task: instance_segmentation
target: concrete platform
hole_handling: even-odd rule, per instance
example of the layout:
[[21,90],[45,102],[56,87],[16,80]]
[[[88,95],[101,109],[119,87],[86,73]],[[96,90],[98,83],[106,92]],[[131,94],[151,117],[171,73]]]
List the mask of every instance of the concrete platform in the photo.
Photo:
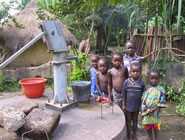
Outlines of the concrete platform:
[[[10,96],[12,97],[1,98],[0,101],[0,108],[3,107],[7,106],[8,108],[8,106],[15,107],[19,107],[24,110],[24,106],[25,108],[35,104],[42,107],[47,101],[47,97],[44,96],[40,98],[27,98],[26,96],[19,94],[21,95]],[[21,106],[23,107],[20,107]]]
[[91,140],[123,140],[125,135],[125,120],[123,112],[121,111],[119,107],[115,105],[114,108],[114,112],[112,115],[112,110],[110,106],[104,106],[103,109],[103,118],[101,119],[100,109],[100,105],[80,104],[79,107],[74,108],[63,112],[61,116],[61,119],[59,124],[58,127],[53,134],[53,136],[52,140],[74,140],[72,139],[79,140],[84,140],[82,139]]
[[[79,104],[79,106],[77,107],[70,108],[65,111],[61,113],[61,118],[58,126],[55,130],[52,136],[52,140],[84,140],[82,139],[89,140],[124,140],[125,132],[125,120],[123,112],[122,112],[118,106],[114,105],[114,112],[112,115],[112,108],[109,106],[103,106],[103,116],[102,120],[101,117],[100,110],[101,110],[100,105],[84,104]],[[3,99],[0,100],[0,108],[4,106],[9,106],[16,105],[19,103],[34,103],[38,104],[41,108],[46,106],[45,105],[46,101],[47,103],[47,98],[45,97],[34,99],[28,98],[24,96],[16,96],[12,97]]]

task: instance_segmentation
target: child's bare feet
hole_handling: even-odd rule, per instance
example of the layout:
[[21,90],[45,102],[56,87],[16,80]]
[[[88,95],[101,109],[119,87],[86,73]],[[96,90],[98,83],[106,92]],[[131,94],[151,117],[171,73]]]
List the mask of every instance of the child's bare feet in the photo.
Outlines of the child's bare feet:
[[127,140],[131,140],[131,137],[129,133],[127,133]]
[[137,137],[137,135],[135,134],[132,135],[132,140],[138,140]]

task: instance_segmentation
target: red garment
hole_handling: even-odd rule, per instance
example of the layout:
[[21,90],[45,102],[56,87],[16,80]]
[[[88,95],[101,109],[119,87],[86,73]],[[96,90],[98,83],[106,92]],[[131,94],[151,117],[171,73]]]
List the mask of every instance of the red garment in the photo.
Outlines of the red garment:
[[160,124],[146,124],[148,125],[144,125],[144,129],[147,130],[155,129],[156,130],[160,130]]

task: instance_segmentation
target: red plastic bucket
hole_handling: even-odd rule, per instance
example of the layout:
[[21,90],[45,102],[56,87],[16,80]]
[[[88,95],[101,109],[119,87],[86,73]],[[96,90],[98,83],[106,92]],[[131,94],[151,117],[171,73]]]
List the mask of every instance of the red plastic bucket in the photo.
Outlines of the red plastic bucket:
[[25,95],[30,98],[37,98],[43,96],[43,95],[45,88],[45,84],[47,80],[48,79],[37,77],[33,77],[35,78],[26,78],[19,81],[19,82],[21,85],[22,90]]

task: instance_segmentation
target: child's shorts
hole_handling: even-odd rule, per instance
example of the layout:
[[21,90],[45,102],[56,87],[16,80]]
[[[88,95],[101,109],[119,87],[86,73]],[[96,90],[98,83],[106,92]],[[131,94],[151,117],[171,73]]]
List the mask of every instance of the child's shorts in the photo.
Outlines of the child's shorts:
[[160,130],[160,124],[146,124],[145,126],[144,124],[144,129],[147,130],[155,129],[156,130]]
[[117,92],[113,89],[112,91],[113,97],[113,99],[114,103],[118,104],[118,105],[122,103],[123,102],[123,98],[122,94]]

